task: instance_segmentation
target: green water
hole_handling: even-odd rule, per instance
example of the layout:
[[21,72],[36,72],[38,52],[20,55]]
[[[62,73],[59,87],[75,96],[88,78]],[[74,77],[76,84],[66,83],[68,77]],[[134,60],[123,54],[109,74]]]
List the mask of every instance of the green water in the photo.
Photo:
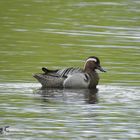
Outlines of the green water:
[[[10,130],[7,134],[2,134],[2,139],[80,139],[89,139],[108,140],[115,139],[120,140],[133,139],[131,140],[139,139],[139,133],[140,129],[139,122],[139,104],[140,68],[140,9],[140,0],[134,0],[76,0],[1,0],[0,3],[0,105],[0,126],[10,125]],[[99,56],[102,66],[107,69],[108,73],[100,73],[100,81],[99,90],[97,94],[98,98],[96,103],[91,105],[86,96],[90,97],[90,93],[86,91],[49,91],[49,94],[36,91],[40,86],[32,76],[33,73],[41,72],[41,67],[44,66],[54,69],[69,67],[83,67],[85,59],[90,56]]]
[[140,12],[140,5],[138,0],[126,0],[108,1],[104,0],[100,1],[86,1],[86,2],[78,0],[74,1],[67,1],[62,0],[54,1],[37,0],[27,1],[29,0],[13,1],[8,0],[0,2],[0,36],[1,34],[0,43],[0,78],[0,82],[9,82],[13,81],[28,82],[36,81],[31,77],[32,73],[39,72],[42,66],[46,66],[52,68],[58,68],[72,66],[83,67],[83,61],[89,56],[95,55],[101,59],[102,65],[108,69],[108,73],[102,75],[101,83],[119,83],[129,85],[139,85],[140,81],[140,73],[139,75],[140,68],[139,64],[140,56],[139,58],[140,48],[140,28],[139,30],[140,20],[139,16]]

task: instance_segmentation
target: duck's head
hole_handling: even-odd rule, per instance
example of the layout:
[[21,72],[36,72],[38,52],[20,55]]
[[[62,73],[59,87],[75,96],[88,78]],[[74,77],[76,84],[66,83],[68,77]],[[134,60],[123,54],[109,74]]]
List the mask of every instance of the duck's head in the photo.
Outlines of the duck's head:
[[106,70],[105,70],[101,67],[99,58],[95,57],[96,56],[92,56],[88,58],[87,58],[85,63],[84,70],[85,71],[90,71],[88,70],[92,71],[90,70],[95,71],[95,69],[97,69],[101,71],[102,72],[106,72]]

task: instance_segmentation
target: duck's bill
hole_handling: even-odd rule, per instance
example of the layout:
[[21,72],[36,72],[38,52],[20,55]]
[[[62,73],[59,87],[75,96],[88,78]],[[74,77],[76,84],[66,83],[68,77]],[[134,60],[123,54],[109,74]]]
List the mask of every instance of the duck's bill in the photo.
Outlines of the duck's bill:
[[96,68],[102,72],[106,72],[106,70],[100,66],[99,66]]

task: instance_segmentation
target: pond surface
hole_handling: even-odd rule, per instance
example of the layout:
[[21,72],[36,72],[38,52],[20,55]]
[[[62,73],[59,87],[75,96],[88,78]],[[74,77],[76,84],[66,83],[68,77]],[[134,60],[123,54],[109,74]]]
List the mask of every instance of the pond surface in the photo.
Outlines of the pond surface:
[[34,90],[39,86],[38,84],[20,83],[13,84],[9,83],[5,84],[0,84],[1,92],[0,96],[1,106],[0,110],[1,114],[1,125],[7,125],[11,126],[6,130],[10,131],[2,135],[2,138],[13,139],[66,139],[106,139],[104,140],[113,139],[129,139],[138,140],[140,135],[139,134],[140,127],[139,122],[140,121],[139,114],[140,116],[139,108],[140,104],[139,99],[139,92],[140,88],[136,87],[130,88],[132,87],[110,86],[102,86],[104,85],[98,87],[99,90],[57,90],[59,89],[51,90]]
[[[51,1],[43,0],[12,0],[4,0],[0,2],[0,92],[0,127],[10,126],[6,132],[0,133],[0,139],[7,140],[25,139],[29,140],[64,139],[78,139],[83,140],[87,139],[104,140],[140,140],[140,110],[139,112],[140,104],[140,54],[140,0],[95,0],[91,1],[73,0],[68,1],[64,0],[55,0]],[[32,76],[33,73],[41,72],[41,67],[47,66],[51,69],[58,69],[68,67],[83,67],[85,59],[90,56],[99,56],[102,66],[107,69],[108,73],[99,73],[100,77],[100,82],[97,90],[61,90],[57,89],[53,90],[39,90],[40,85]]]

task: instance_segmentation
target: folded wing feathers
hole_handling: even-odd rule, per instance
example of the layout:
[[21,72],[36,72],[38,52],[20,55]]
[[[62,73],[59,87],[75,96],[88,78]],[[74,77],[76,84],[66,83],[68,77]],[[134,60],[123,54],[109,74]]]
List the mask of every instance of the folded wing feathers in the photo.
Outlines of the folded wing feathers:
[[68,77],[66,76],[71,75],[75,73],[82,73],[83,72],[82,69],[78,68],[76,68],[70,67],[72,68],[68,68],[57,71],[57,74],[61,76],[59,77]]

